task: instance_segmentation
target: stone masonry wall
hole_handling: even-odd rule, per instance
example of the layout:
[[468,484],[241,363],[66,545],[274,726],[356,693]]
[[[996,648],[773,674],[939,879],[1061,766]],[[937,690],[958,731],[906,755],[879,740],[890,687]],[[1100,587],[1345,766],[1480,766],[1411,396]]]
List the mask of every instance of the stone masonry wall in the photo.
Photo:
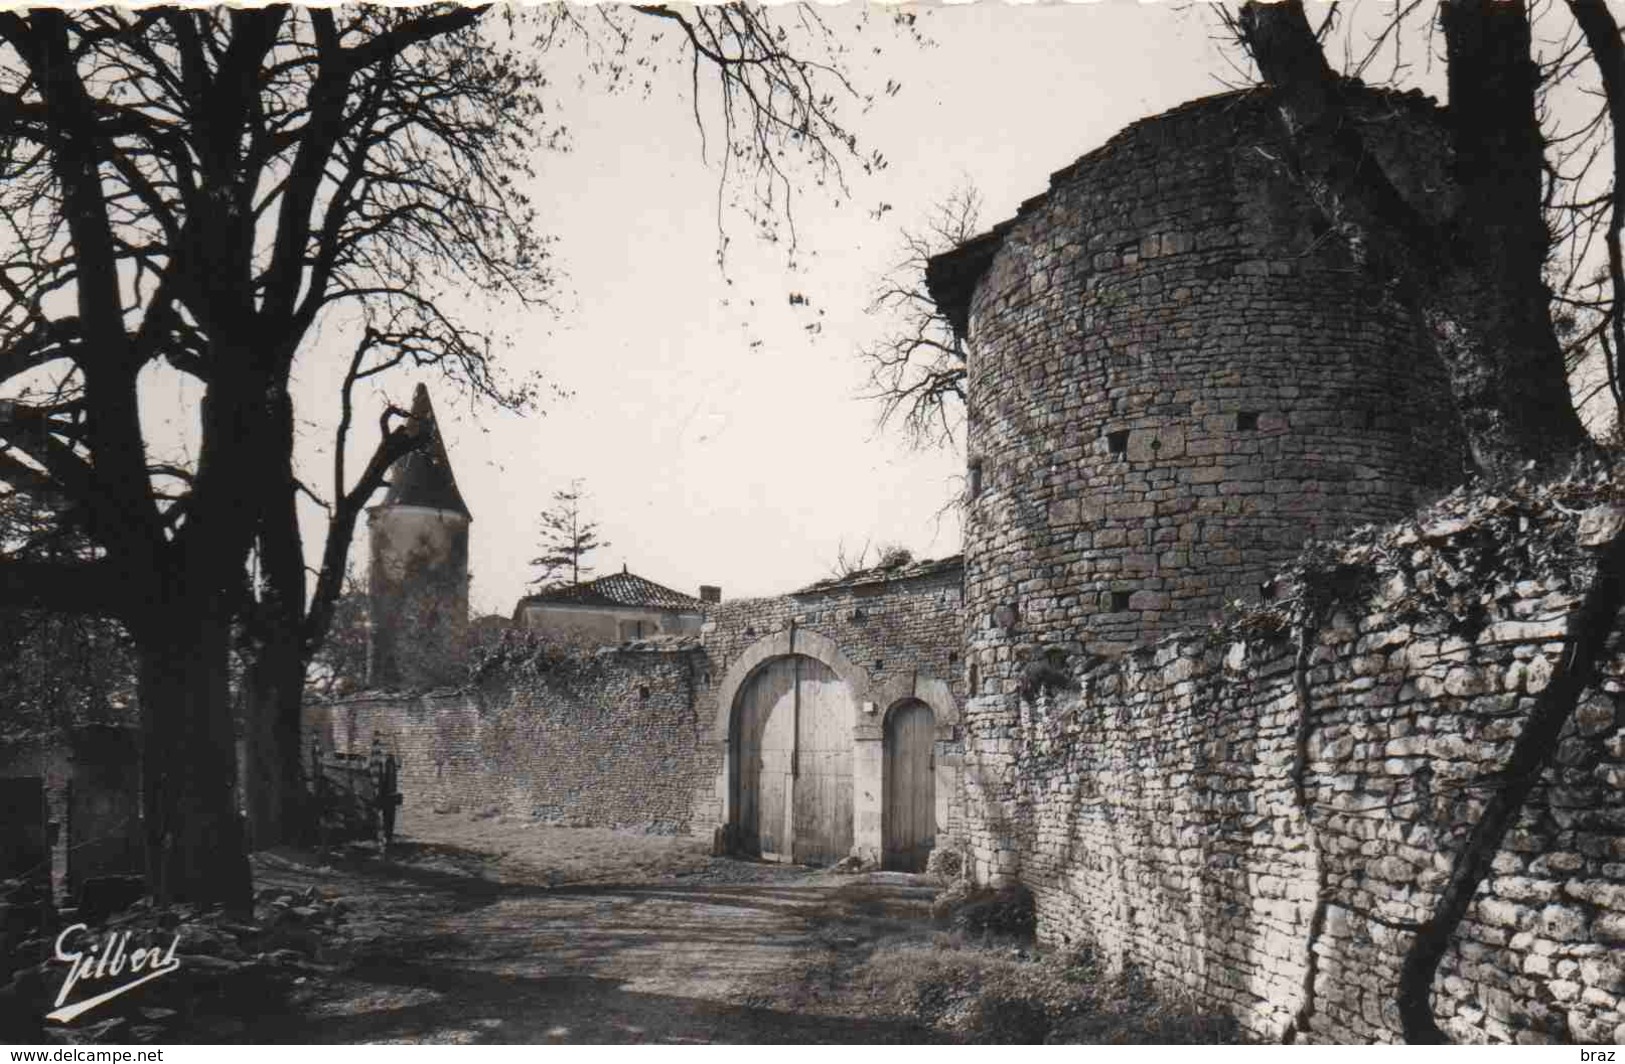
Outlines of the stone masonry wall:
[[871,690],[879,690],[896,676],[916,671],[946,681],[960,699],[964,695],[960,644],[962,569],[956,558],[939,563],[920,563],[927,573],[915,576],[906,569],[893,577],[872,569],[853,581],[830,581],[787,596],[726,601],[711,613],[702,631],[704,648],[714,672],[724,669],[754,642],[793,623],[830,637],[865,675]]
[[[1288,155],[1266,96],[1232,94],[1198,101],[1135,124],[1051,179],[1051,188],[992,234],[998,245],[970,295],[968,350],[970,499],[965,535],[969,652],[983,679],[1012,680],[1017,667],[993,614],[1020,617],[1023,636],[1075,650],[1106,654],[1216,617],[1231,598],[1256,599],[1258,585],[1305,541],[1366,522],[1395,520],[1461,477],[1463,453],[1444,376],[1414,320],[1363,273],[1277,162]],[[1424,178],[1425,143],[1396,145],[1418,173],[1396,173],[1400,184]],[[1371,107],[1428,111],[1414,100],[1374,98]],[[1425,121],[1381,123],[1390,140]]]
[[[1232,627],[1173,638],[1079,672],[1069,684],[1028,699],[1002,695],[973,698],[968,710],[966,785],[973,792],[971,846],[980,879],[1018,878],[1036,893],[1042,938],[1056,944],[1095,942],[1112,956],[1235,1014],[1254,1035],[1275,1040],[1300,1015],[1309,1021],[1299,1037],[1328,1042],[1398,1041],[1395,987],[1414,924],[1426,920],[1537,696],[1564,651],[1571,611],[1592,578],[1588,547],[1625,522],[1614,500],[1625,494],[1608,480],[1490,497],[1456,495],[1417,521],[1366,533],[1295,572],[1283,602],[1245,614]],[[1433,1002],[1442,1026],[1459,1041],[1625,1041],[1625,651],[1616,647],[1565,731],[1550,768],[1505,841],[1435,980]]]
[[[37,779],[43,787],[45,812],[51,826],[49,881],[56,900],[71,903],[86,879],[141,873],[143,862],[139,818],[139,784],[135,770],[134,748],[139,738],[133,728],[99,723],[77,725],[69,729],[14,739],[0,747],[0,779]],[[30,800],[29,808],[17,812],[31,819],[38,813]]]
[[[473,813],[491,809],[571,823],[710,833],[726,822],[728,707],[719,705],[727,672],[749,650],[793,625],[831,640],[857,669],[854,702],[877,707],[855,730],[878,741],[886,706],[919,691],[956,708],[963,695],[959,664],[961,569],[957,559],[858,575],[789,596],[724,602],[711,613],[699,637],[653,638],[579,657],[524,645],[509,650],[481,683],[469,689],[414,693],[371,692],[306,707],[306,726],[325,749],[366,755],[375,736],[398,756],[408,816],[427,809]],[[960,821],[956,770],[961,746],[954,719],[939,726],[938,761],[951,775],[938,787],[939,821],[946,827]],[[879,777],[865,781],[862,774],[874,803],[879,801]]]
[[[69,833],[61,828],[68,822],[68,783],[72,775],[70,746],[65,737],[54,735],[47,737],[32,737],[21,740],[10,738],[0,749],[0,779],[39,779],[45,791],[46,814],[57,827],[51,843],[51,879],[53,896],[61,901],[69,898],[66,871],[68,859]],[[32,819],[33,811],[31,807],[18,811]]]
[[460,661],[466,636],[468,609],[468,562],[470,519],[464,513],[407,505],[381,505],[368,511],[369,682],[378,685],[423,685],[446,682]]
[[400,761],[400,784],[409,817],[427,811],[475,813],[495,810],[552,821],[680,832],[691,826],[693,794],[715,774],[711,749],[701,741],[703,723],[695,686],[702,665],[695,650],[610,650],[579,660],[518,659],[510,662],[475,688],[406,695],[370,693],[306,708],[306,722],[327,749],[366,755],[376,735]]

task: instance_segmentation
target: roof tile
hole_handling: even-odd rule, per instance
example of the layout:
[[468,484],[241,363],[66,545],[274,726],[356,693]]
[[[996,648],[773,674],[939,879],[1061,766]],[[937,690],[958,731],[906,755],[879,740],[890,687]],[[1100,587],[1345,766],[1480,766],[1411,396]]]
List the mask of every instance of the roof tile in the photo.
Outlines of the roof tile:
[[623,571],[588,582],[554,588],[526,596],[520,600],[520,607],[534,603],[636,607],[667,609],[700,610],[707,605],[700,600],[663,586],[640,576]]

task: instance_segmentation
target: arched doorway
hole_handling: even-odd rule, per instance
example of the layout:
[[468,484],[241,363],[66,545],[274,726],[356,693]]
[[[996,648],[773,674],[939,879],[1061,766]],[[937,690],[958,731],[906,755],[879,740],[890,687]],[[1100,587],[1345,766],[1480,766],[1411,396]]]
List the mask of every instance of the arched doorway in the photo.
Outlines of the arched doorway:
[[882,816],[883,868],[905,871],[922,872],[935,841],[936,813],[934,746],[936,723],[931,707],[916,698],[897,705],[887,716],[884,729],[883,812]]
[[740,688],[734,720],[734,746],[737,764],[735,805],[740,844],[747,851],[765,858],[811,864],[831,864],[849,855],[853,842],[853,745],[854,703],[846,685],[828,666],[813,658],[792,654],[770,659],[755,670]]

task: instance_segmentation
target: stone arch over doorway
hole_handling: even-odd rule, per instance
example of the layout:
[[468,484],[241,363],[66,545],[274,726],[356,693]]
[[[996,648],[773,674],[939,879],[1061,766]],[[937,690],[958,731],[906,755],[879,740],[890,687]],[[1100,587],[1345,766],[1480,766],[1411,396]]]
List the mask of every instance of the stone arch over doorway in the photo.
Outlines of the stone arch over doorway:
[[950,740],[955,737],[955,729],[960,723],[959,706],[948,683],[924,673],[912,670],[894,677],[873,690],[872,698],[879,711],[875,723],[882,726],[886,718],[902,703],[912,699],[921,701],[930,707],[934,715],[939,739]]
[[860,815],[857,850],[867,858],[888,865],[886,837],[888,820],[898,812],[889,807],[897,792],[891,774],[900,763],[886,744],[896,712],[907,706],[920,703],[929,708],[933,721],[933,767],[930,784],[936,846],[941,846],[952,834],[962,761],[959,749],[960,705],[947,681],[916,670],[895,676],[872,691],[877,710],[860,737],[869,739],[874,754],[867,761],[874,766],[872,814],[867,821]]
[[773,658],[799,654],[819,661],[828,667],[847,685],[855,704],[861,706],[871,700],[867,674],[848,659],[833,640],[819,633],[793,626],[759,639],[748,647],[730,664],[718,689],[716,712],[712,722],[711,737],[713,741],[728,742],[739,691],[752,674]]
[[[854,748],[864,713],[870,706],[868,675],[852,664],[833,640],[819,633],[791,626],[754,642],[731,663],[720,685],[709,737],[721,750],[720,771],[715,793],[721,804],[721,822],[725,825],[729,848],[752,851],[762,836],[747,841],[740,833],[742,813],[756,831],[763,812],[756,793],[751,802],[741,803],[741,756],[751,758],[750,771],[761,771],[763,754],[771,761],[782,753],[777,748],[783,737],[764,737],[760,721],[755,721],[743,744],[739,716],[747,699],[758,714],[756,685],[775,682],[788,664],[799,659],[810,663],[823,692],[824,715],[817,735],[801,735],[801,741],[814,743],[825,756],[831,743]],[[854,824],[848,821],[839,833],[843,847],[849,848]],[[851,795],[851,756],[846,759],[844,791]],[[798,851],[791,840],[779,856],[792,856]],[[832,699],[839,719],[828,716]],[[846,797],[842,809],[850,810],[854,799]],[[841,816],[855,823],[854,814],[847,810]],[[791,808],[799,816],[799,803],[792,801]],[[808,773],[809,784],[817,773]]]

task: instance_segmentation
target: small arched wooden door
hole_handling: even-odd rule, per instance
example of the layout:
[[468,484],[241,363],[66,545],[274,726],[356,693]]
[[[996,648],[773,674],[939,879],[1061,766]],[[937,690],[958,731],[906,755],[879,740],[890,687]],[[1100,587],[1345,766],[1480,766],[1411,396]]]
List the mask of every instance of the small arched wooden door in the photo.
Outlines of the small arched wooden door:
[[853,841],[853,809],[852,740],[854,705],[845,684],[823,663],[802,655],[789,655],[769,661],[748,680],[740,692],[735,722],[737,821],[743,849],[766,858],[809,864],[831,864],[849,855]]
[[884,732],[883,868],[905,871],[923,871],[934,842],[936,829],[934,753],[935,721],[931,708],[919,700],[911,700],[896,707],[887,717]]

